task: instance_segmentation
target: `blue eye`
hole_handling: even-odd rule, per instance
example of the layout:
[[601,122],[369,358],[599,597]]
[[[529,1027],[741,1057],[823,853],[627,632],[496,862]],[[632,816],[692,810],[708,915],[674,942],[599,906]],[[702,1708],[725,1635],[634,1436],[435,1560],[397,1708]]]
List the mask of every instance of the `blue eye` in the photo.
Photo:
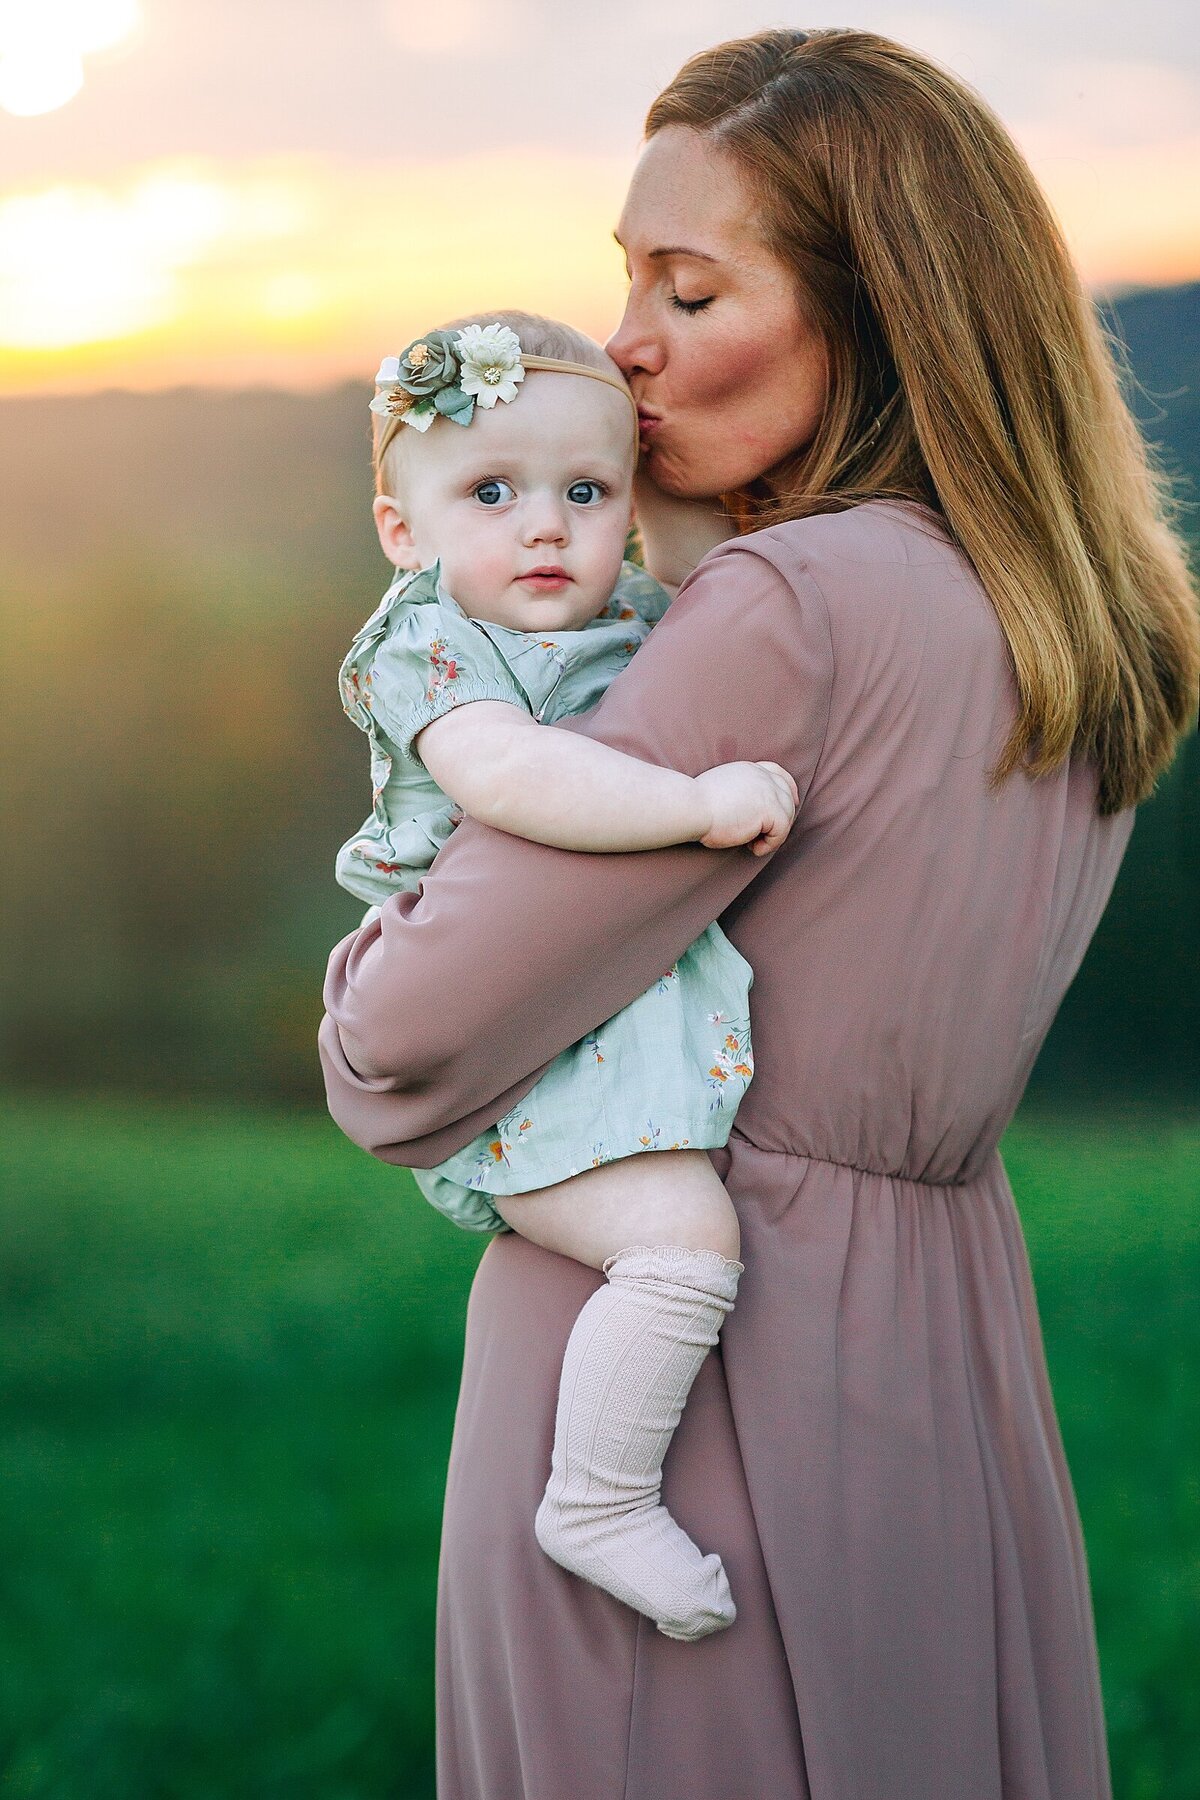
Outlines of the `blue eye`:
[[[593,504],[604,498],[606,490],[600,482],[591,479],[574,482],[568,490],[568,498],[574,503],[584,505]],[[588,490],[595,494],[595,502],[589,498]]]
[[508,489],[510,497],[515,497],[515,492],[507,482],[497,479],[489,479],[478,484],[473,491],[474,497],[486,506],[491,507],[503,503],[503,496],[500,489]]

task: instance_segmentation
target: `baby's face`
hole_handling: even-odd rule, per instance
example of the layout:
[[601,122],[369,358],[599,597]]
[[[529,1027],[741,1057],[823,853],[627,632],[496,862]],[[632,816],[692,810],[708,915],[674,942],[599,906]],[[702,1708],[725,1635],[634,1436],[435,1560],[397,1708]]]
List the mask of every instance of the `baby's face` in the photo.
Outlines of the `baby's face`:
[[[579,629],[600,611],[617,581],[631,517],[632,483],[637,445],[634,411],[621,392],[595,379],[556,372],[530,371],[512,402],[476,410],[467,428],[439,418],[417,441],[403,444],[403,473],[388,532],[377,500],[376,515],[385,551],[398,565],[407,562],[410,547],[423,567],[440,558],[443,584],[468,614],[516,630],[532,632]],[[401,434],[416,440],[416,432],[405,426]]]

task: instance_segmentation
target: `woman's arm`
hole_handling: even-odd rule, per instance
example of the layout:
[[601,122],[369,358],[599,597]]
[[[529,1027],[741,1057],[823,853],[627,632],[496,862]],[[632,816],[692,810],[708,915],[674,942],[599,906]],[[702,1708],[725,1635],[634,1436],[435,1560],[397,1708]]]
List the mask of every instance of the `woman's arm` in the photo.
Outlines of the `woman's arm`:
[[[651,851],[594,856],[528,842],[466,818],[441,850],[417,892],[393,895],[376,919],[341,941],[329,959],[320,1045],[330,1112],[349,1137],[385,1160],[429,1168],[468,1143],[526,1093],[557,1055],[642,993],[770,862],[743,848],[711,849],[692,843]],[[802,806],[824,743],[833,673],[828,623],[816,585],[794,588],[762,553],[735,540],[714,550],[687,581],[663,619],[592,711],[544,729],[581,733],[649,763],[694,774],[725,761],[772,758],[794,777]]]
[[694,777],[629,756],[599,741],[546,727],[507,702],[480,700],[450,710],[415,734],[412,746],[442,791],[477,822],[553,847],[588,852],[646,851],[693,840],[720,847],[753,842],[759,855],[778,846],[791,823],[791,798],[756,762],[725,765]]

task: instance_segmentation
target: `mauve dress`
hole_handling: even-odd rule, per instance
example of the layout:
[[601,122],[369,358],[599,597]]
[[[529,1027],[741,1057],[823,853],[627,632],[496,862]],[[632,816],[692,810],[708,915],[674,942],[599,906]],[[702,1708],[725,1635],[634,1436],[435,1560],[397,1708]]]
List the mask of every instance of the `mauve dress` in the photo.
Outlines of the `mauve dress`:
[[751,963],[755,1072],[726,1147],[708,1152],[739,1210],[746,1270],[717,1351],[706,1359],[665,1462],[664,1499],[702,1548],[721,1552],[739,1610],[732,1628],[684,1645],[542,1555],[532,1525],[549,1466],[559,1365],[571,1324],[601,1275],[506,1233],[489,1242],[472,1286],[438,1576],[437,1685],[439,1800],[1108,1800],[1111,1794],[1086,1554],[1050,1390],[1024,1239],[997,1144],[1110,893],[1133,817],[1096,815],[1093,769],[1078,760],[1035,782],[1018,773],[992,793],[985,778],[1013,720],[1015,689],[998,620],[968,561],[926,508],[878,501],[732,539],[704,558],[648,640],[590,713],[557,724],[689,774],[726,760],[772,758],[792,770],[803,801],[790,837],[770,858],[690,844],[652,852],[592,855],[538,846],[464,820],[416,894],[398,896],[331,955],[320,1044],[331,1113],[351,1138],[386,1160],[427,1168],[514,1104],[555,1056],[640,993],[715,918]]

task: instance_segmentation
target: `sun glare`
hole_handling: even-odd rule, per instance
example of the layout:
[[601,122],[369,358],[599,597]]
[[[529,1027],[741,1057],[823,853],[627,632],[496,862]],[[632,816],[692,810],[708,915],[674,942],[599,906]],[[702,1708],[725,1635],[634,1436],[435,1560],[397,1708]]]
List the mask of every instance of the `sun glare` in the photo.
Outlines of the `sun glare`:
[[139,21],[138,0],[36,0],[0,0],[0,106],[12,115],[27,117],[47,113],[64,105],[80,91],[84,78],[83,57],[116,47],[130,35]]
[[[488,150],[433,163],[365,162],[320,157],[174,158],[87,180],[0,192],[0,392],[80,392],[113,385],[152,389],[182,383],[306,387],[345,377],[367,378],[380,360],[438,320],[502,301],[571,320],[602,341],[619,317],[624,287],[619,253],[610,238],[630,176],[628,156]],[[1200,150],[1200,141],[1067,159],[1058,140],[1030,147],[1087,280],[1193,280],[1200,271],[1200,189],[1189,199],[1184,169]],[[455,205],[412,208],[412,194],[455,195]]]
[[[109,183],[64,183],[0,197],[0,390],[134,382],[277,379],[299,386],[376,366],[384,345],[479,303],[479,268],[487,269],[489,290],[577,321],[601,336],[619,295],[619,259],[606,237],[628,170],[620,158],[564,159],[561,167],[520,153],[457,159],[443,170],[444,186],[474,198],[411,228],[397,204],[416,179],[411,168],[346,168],[316,159],[282,158],[227,165],[210,159],[174,159]],[[561,220],[552,254],[539,268],[531,265],[527,245],[548,214]],[[489,200],[497,181],[513,198],[501,216]]]
[[204,254],[226,229],[230,207],[223,189],[215,181],[163,172],[142,180],[124,197],[80,186],[64,186],[0,201],[0,342],[15,348],[50,349],[120,337],[145,330],[169,315],[179,272]]

